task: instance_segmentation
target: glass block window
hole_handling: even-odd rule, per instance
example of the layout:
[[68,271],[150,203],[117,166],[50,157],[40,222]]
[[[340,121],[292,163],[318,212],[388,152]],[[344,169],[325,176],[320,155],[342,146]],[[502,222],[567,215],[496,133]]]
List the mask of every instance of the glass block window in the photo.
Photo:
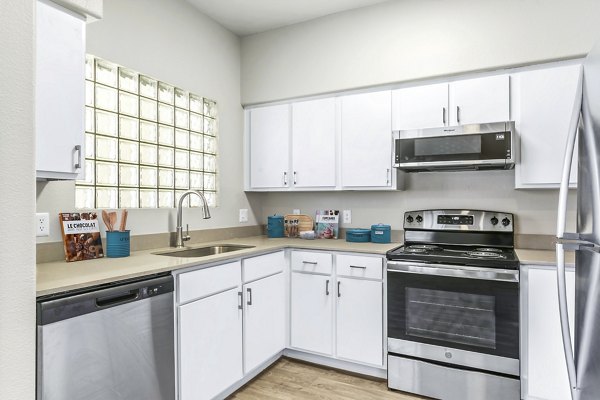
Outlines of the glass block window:
[[[86,114],[85,179],[76,182],[76,208],[175,208],[182,193],[189,189],[201,190],[211,207],[217,205],[217,106],[215,102],[169,84],[87,54],[86,61]],[[184,203],[185,207],[200,205],[200,199],[196,196],[189,196]]]

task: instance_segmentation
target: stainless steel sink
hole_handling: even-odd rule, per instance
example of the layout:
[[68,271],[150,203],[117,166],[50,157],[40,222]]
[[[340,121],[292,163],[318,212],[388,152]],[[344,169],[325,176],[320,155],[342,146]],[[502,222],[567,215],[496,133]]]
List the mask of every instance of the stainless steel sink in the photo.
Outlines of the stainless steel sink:
[[247,249],[255,247],[256,246],[240,245],[225,244],[223,245],[218,245],[194,248],[189,248],[169,251],[157,253],[153,253],[153,254],[165,256],[176,257],[203,257],[207,256],[214,255]]

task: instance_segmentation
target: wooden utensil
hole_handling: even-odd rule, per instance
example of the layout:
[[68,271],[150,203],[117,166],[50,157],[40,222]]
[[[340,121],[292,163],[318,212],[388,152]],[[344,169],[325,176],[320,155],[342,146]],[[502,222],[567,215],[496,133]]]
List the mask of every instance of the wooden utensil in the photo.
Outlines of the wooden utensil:
[[107,229],[107,231],[112,231],[112,227],[110,222],[110,218],[108,213],[106,210],[102,210],[102,218],[105,225]]
[[125,231],[127,218],[128,214],[128,211],[124,209],[125,210],[122,210],[121,216],[120,231]]
[[115,212],[110,212],[109,214],[110,226],[110,230],[113,231],[115,226],[116,226],[117,220],[117,213]]

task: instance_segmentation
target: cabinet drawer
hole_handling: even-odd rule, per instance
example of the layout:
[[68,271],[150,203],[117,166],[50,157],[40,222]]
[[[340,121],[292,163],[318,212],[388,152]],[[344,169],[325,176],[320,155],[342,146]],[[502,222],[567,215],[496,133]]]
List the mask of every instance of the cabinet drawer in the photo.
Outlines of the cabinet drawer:
[[178,276],[178,301],[180,303],[214,294],[241,285],[241,262],[237,261],[221,265],[184,273]]
[[382,279],[383,262],[382,258],[352,255],[336,255],[337,266],[336,269],[338,275],[367,278],[378,279]]
[[291,258],[291,262],[292,270],[296,271],[309,272],[328,274],[332,274],[332,255],[327,253],[312,252],[306,251],[292,251]]
[[244,282],[254,281],[263,277],[275,274],[275,273],[283,271],[285,260],[284,251],[263,255],[243,260]]

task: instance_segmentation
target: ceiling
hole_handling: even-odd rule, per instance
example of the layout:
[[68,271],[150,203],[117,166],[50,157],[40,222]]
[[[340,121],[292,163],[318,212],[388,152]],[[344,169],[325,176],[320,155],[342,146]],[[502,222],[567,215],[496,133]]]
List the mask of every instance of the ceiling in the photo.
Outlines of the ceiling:
[[186,0],[195,6],[203,13],[209,16],[231,31],[238,35],[243,36],[285,26],[339,12],[368,6],[385,2],[390,0]]

